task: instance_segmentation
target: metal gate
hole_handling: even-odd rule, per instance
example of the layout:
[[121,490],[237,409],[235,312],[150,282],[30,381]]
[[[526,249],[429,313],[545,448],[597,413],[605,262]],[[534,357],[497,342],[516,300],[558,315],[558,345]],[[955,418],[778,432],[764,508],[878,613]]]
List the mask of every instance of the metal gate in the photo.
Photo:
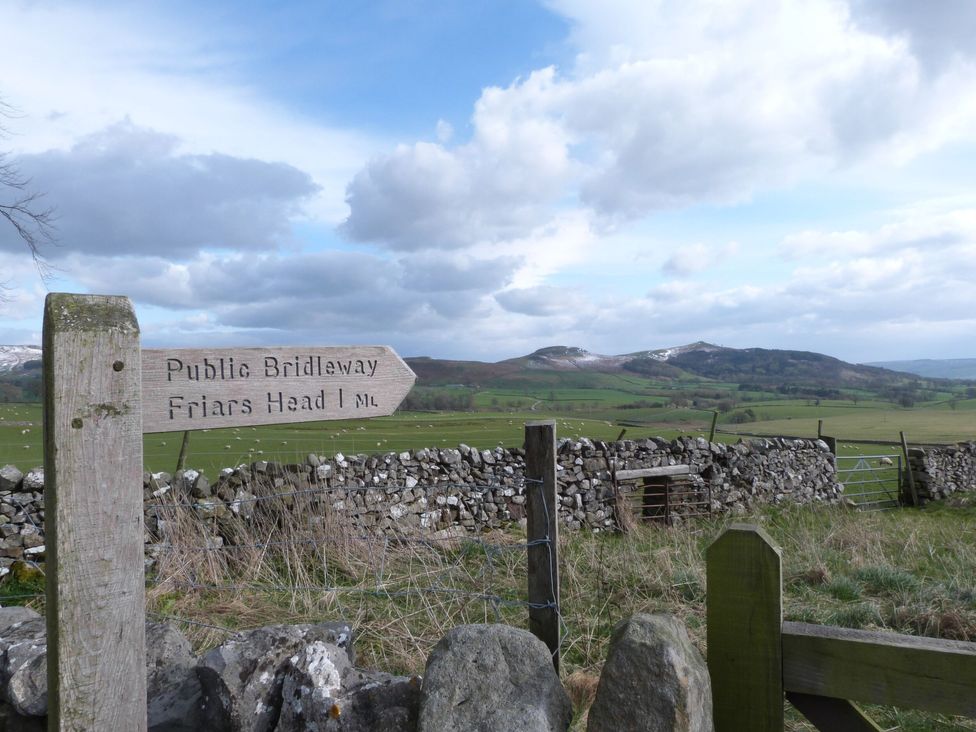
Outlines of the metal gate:
[[867,455],[835,456],[837,480],[845,486],[844,497],[853,503],[858,510],[867,511],[889,510],[900,506],[902,493],[902,456],[897,454]]

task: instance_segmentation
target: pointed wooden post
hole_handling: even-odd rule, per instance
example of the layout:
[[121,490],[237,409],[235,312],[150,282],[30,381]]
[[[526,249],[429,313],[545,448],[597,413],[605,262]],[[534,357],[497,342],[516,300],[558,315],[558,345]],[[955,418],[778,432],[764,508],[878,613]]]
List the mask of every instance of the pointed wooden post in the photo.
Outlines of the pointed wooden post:
[[528,551],[528,578],[529,630],[546,644],[550,650],[555,668],[559,672],[560,652],[560,604],[558,549],[558,508],[556,478],[556,433],[554,420],[525,423],[526,472],[526,508]]
[[782,732],[784,728],[784,693],[782,675],[782,582],[781,551],[761,528],[749,525],[733,524],[707,549],[707,660],[712,686],[715,732]]
[[43,330],[45,390],[44,419],[47,544],[48,730],[145,730],[147,725],[142,480],[141,364],[138,324],[128,298],[50,293],[46,299]]

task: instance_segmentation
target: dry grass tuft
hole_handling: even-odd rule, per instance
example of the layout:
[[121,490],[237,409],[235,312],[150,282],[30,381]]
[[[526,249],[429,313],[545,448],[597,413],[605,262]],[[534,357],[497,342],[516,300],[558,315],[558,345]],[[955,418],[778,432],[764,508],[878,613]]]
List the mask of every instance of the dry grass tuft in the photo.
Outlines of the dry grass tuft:
[[[345,619],[357,628],[357,649],[364,665],[400,673],[422,674],[429,651],[450,628],[467,622],[505,622],[521,628],[527,625],[526,607],[484,600],[486,596],[520,601],[526,594],[525,538],[516,532],[422,542],[416,534],[390,538],[366,536],[335,519],[329,501],[315,494],[260,501],[241,513],[200,521],[175,502],[162,532],[169,548],[159,551],[149,595],[150,611],[233,629],[276,623]],[[747,519],[762,526],[784,550],[784,612],[786,619],[968,640],[976,639],[976,530],[976,506],[866,514],[823,507],[767,508]],[[564,681],[578,714],[572,729],[583,729],[614,625],[636,612],[669,613],[684,621],[694,642],[705,653],[705,550],[732,519],[718,517],[671,529],[653,525],[636,525],[626,534],[563,533],[560,542]],[[901,724],[903,730],[924,730],[932,717],[922,713],[875,710],[883,725]],[[188,625],[188,633],[199,649],[223,640],[222,631]],[[208,547],[216,534],[234,540],[236,548]],[[789,729],[811,729],[793,717]]]

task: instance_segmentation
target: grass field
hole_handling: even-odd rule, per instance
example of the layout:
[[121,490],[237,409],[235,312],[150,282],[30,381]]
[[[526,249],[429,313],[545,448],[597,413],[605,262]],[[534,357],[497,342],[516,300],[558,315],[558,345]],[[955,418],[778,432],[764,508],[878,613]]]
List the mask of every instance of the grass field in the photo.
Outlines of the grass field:
[[[485,544],[462,542],[435,548],[404,544],[391,553],[333,526],[296,554],[299,521],[290,527],[274,521],[252,537],[256,543],[284,539],[280,552],[177,553],[159,562],[148,593],[150,612],[231,628],[255,627],[266,623],[345,618],[358,626],[362,665],[418,674],[433,644],[449,628],[461,622],[504,621],[525,627],[524,608],[428,594],[422,587],[434,576],[438,583],[515,600],[524,595],[524,557],[517,532],[481,537],[504,548],[489,550]],[[784,547],[785,615],[787,619],[976,641],[976,506],[961,503],[873,514],[822,507],[766,508],[753,517]],[[209,472],[259,458],[298,462],[308,455],[392,451],[464,443],[480,448],[521,445],[524,421],[554,417],[558,435],[615,439],[626,424],[627,438],[707,434],[712,412],[688,406],[633,406],[641,400],[662,401],[662,397],[619,382],[584,390],[577,383],[551,393],[509,392],[522,408],[505,412],[490,400],[508,398],[502,390],[477,395],[485,412],[406,413],[369,420],[191,432],[188,465]],[[697,644],[704,649],[704,550],[732,518],[707,519],[678,531],[644,527],[627,535],[567,534],[561,537],[561,569],[566,629],[564,679],[579,710],[574,730],[585,729],[585,713],[614,623],[634,612],[668,612],[683,618]],[[818,419],[824,419],[824,432],[837,437],[842,455],[898,453],[898,431],[905,431],[911,442],[951,442],[976,438],[976,400],[933,400],[910,409],[860,396],[858,401],[779,399],[759,391],[735,409],[752,408],[758,420],[736,425],[723,413],[717,440],[735,442],[734,430],[771,435],[816,436]],[[42,464],[41,405],[0,404],[0,464],[12,463],[23,469]],[[976,730],[976,722],[889,708],[871,710],[883,728],[919,732],[926,730]],[[174,469],[183,433],[145,435],[145,466],[153,471]],[[218,630],[186,626],[198,649],[218,642],[225,636]],[[188,591],[177,583],[188,576],[212,585],[211,589]],[[812,730],[796,713],[790,713],[789,730]],[[205,545],[200,536],[185,535],[188,547]],[[859,439],[886,440],[886,445],[860,444]],[[404,590],[396,599],[375,590]]]
[[[455,447],[461,442],[482,449],[502,445],[512,447],[522,444],[524,422],[548,417],[557,420],[557,435],[613,440],[626,428],[626,438],[657,436],[672,438],[680,434],[707,435],[713,412],[689,407],[620,408],[620,403],[633,403],[635,395],[607,389],[581,389],[573,387],[560,392],[570,401],[594,395],[593,406],[570,411],[552,408],[553,402],[522,397],[523,410],[495,411],[400,413],[391,417],[354,421],[318,422],[300,424],[197,431],[191,433],[187,464],[211,475],[223,468],[258,459],[271,459],[286,462],[302,461],[309,453],[329,455],[384,452],[436,446]],[[719,417],[717,441],[735,442],[740,434],[816,436],[819,418],[824,420],[824,433],[837,437],[844,445],[862,440],[889,440],[893,449],[899,445],[899,431],[905,431],[910,442],[952,442],[976,439],[976,400],[958,400],[953,408],[943,402],[908,409],[875,401],[824,401],[818,406],[808,400],[768,399],[749,403],[758,421],[731,425],[726,414]],[[0,465],[10,463],[26,469],[43,463],[43,440],[40,404],[0,404]],[[183,433],[147,434],[144,440],[144,460],[147,471],[174,470]],[[856,453],[860,448],[841,448]]]
[[[526,608],[471,599],[460,593],[480,593],[514,601],[525,596],[524,537],[513,533],[484,535],[477,541],[432,545],[375,543],[328,526],[314,543],[287,543],[249,552],[198,552],[200,537],[189,533],[174,542],[191,548],[163,556],[150,583],[149,608],[153,613],[231,628],[257,627],[263,624],[345,618],[358,627],[357,649],[364,665],[405,673],[422,673],[426,656],[444,631],[460,623],[502,621],[525,628]],[[964,640],[976,640],[976,504],[959,502],[878,514],[857,513],[837,507],[766,508],[748,519],[764,527],[784,551],[784,616],[789,620]],[[697,645],[705,652],[705,550],[731,521],[743,519],[720,516],[675,530],[646,526],[618,535],[563,534],[559,543],[564,623],[563,677],[579,711],[573,730],[581,730],[614,624],[636,612],[665,612],[683,619]],[[976,721],[888,708],[870,710],[884,728],[915,732],[926,730],[975,730]],[[256,530],[254,538],[276,539],[304,537],[309,523],[292,506],[288,526],[276,520]],[[224,634],[209,627],[185,626],[199,649],[222,641]],[[790,712],[788,730],[812,730],[795,712]],[[179,586],[189,576],[198,585],[191,591]],[[430,592],[431,577],[437,586],[459,594]]]

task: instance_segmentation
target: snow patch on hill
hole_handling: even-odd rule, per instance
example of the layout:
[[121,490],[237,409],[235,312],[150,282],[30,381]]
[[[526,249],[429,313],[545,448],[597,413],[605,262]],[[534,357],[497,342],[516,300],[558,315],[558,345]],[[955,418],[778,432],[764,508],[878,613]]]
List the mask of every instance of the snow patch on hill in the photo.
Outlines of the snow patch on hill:
[[6,373],[19,368],[27,361],[38,360],[42,358],[42,350],[40,346],[26,345],[0,345],[0,373]]

